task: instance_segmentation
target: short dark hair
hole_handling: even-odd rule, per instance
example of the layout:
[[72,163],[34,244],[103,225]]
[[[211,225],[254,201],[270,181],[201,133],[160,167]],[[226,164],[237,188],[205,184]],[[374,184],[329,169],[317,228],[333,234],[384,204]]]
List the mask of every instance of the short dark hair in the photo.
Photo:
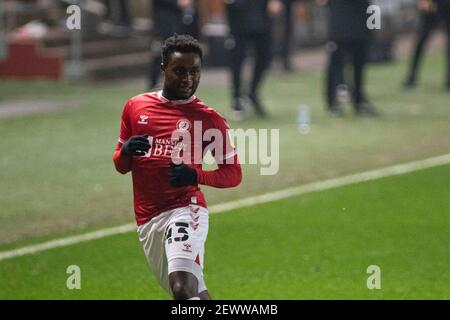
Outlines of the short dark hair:
[[167,65],[170,55],[175,52],[188,53],[195,53],[199,55],[201,60],[203,59],[203,53],[201,47],[199,43],[196,39],[189,35],[181,34],[183,35],[174,34],[174,35],[166,39],[162,48],[162,62]]

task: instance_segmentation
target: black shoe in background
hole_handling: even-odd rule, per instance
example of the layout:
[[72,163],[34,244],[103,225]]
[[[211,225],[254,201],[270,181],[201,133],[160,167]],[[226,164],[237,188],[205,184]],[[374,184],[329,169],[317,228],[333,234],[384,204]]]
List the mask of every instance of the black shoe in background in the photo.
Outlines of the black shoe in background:
[[377,117],[381,115],[373,105],[368,101],[366,101],[359,103],[355,104],[355,114],[358,116],[366,116]]
[[417,84],[416,80],[412,78],[410,78],[406,79],[403,83],[403,87],[406,89],[411,89],[416,87],[417,85]]
[[231,116],[232,120],[233,120],[237,122],[241,121],[245,119],[245,109],[242,98],[234,98],[232,106],[232,111]]
[[259,99],[256,95],[252,94],[251,93],[248,97],[257,115],[262,118],[267,118],[268,116],[268,115],[264,108]]
[[233,111],[243,111],[244,109],[242,98],[234,98],[232,106]]
[[330,115],[336,117],[343,117],[345,115],[343,110],[340,106],[339,104],[333,104],[335,105],[328,106],[327,110]]
[[294,71],[294,69],[290,60],[291,59],[286,59],[284,60],[283,61],[283,71],[287,73],[290,73]]

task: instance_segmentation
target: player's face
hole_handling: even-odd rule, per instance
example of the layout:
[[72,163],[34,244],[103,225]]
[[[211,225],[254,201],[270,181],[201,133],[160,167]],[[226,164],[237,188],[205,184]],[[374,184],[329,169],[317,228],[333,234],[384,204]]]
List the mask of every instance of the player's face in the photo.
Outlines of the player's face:
[[164,88],[163,90],[166,97],[172,100],[182,100],[187,99],[194,94],[199,84],[201,71],[201,60],[199,55],[195,53],[187,53],[173,52],[169,58],[167,65],[162,64],[161,68],[164,74]]

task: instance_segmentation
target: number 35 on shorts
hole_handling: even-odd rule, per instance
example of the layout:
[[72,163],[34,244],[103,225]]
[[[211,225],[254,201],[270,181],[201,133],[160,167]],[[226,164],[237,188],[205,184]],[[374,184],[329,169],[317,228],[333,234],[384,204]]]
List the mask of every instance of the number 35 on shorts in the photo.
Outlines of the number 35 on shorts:
[[167,244],[171,244],[173,241],[178,242],[183,242],[188,240],[189,238],[189,231],[188,233],[189,224],[187,223],[181,222],[177,222],[173,225],[169,225],[167,229],[165,234],[165,238],[167,242]]

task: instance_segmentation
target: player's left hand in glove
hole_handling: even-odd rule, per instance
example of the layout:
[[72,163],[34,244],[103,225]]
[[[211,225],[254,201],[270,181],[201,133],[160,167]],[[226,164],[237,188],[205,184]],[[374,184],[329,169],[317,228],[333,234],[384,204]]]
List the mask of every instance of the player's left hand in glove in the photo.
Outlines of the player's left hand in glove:
[[148,139],[148,135],[140,135],[136,136],[132,136],[122,145],[121,149],[121,153],[122,155],[131,156],[144,156],[149,150],[151,146],[150,145]]
[[170,169],[169,172],[169,178],[171,185],[175,187],[179,187],[191,185],[196,185],[197,183],[197,172],[196,170],[189,167],[182,163],[182,164],[178,165],[171,163]]

